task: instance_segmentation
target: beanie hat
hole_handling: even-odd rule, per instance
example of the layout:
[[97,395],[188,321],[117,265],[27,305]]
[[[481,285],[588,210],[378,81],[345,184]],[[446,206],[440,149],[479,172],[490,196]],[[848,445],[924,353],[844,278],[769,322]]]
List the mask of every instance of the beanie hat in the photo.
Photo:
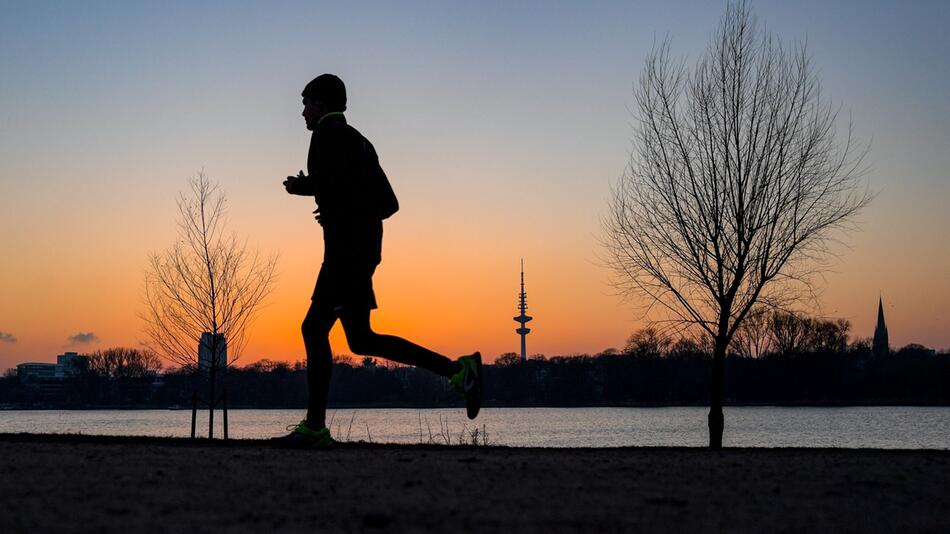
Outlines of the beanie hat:
[[302,96],[308,98],[322,102],[332,111],[346,111],[346,92],[344,83],[340,78],[332,74],[322,74],[308,83],[302,92]]

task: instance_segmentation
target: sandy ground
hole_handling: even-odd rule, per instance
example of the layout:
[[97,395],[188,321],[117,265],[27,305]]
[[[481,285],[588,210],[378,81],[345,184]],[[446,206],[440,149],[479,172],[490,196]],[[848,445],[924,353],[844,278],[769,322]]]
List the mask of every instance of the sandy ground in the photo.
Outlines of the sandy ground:
[[592,449],[533,449],[368,445],[346,445],[319,451],[279,450],[262,441],[207,442],[171,439],[19,435],[0,434],[0,533],[75,532],[457,532],[857,532],[950,532],[950,451],[901,451],[801,449],[743,449],[714,452],[698,449],[652,448]]

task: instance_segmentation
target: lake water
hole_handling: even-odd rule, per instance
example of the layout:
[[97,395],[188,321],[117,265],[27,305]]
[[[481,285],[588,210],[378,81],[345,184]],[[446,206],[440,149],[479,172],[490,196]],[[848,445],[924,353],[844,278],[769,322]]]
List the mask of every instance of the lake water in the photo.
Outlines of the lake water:
[[[860,448],[950,449],[950,407],[854,407],[832,408],[798,407],[734,407],[724,409],[726,422],[723,445],[738,447],[835,447]],[[708,444],[706,407],[670,407],[666,408],[485,408],[476,421],[480,433],[487,430],[488,443],[496,445],[550,447],[684,446],[700,447]],[[332,434],[339,440],[396,443],[413,443],[470,441],[475,424],[466,418],[463,409],[341,409],[328,412]],[[177,410],[21,411],[0,411],[0,433],[77,433],[99,435],[189,436],[191,411]],[[229,433],[231,438],[267,438],[285,433],[285,427],[302,419],[305,410],[230,410]],[[207,435],[207,411],[198,413],[198,435]],[[215,412],[216,437],[221,433],[221,412]]]

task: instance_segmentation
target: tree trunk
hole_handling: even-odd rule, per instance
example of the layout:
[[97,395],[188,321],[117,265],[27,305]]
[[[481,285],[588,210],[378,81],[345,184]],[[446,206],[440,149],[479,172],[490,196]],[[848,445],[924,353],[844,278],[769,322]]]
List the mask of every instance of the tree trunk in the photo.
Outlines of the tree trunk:
[[708,416],[709,438],[709,449],[718,450],[722,448],[722,439],[724,427],[724,418],[722,409],[724,385],[724,363],[726,348],[724,340],[716,339],[713,357],[711,364],[710,399],[710,411]]

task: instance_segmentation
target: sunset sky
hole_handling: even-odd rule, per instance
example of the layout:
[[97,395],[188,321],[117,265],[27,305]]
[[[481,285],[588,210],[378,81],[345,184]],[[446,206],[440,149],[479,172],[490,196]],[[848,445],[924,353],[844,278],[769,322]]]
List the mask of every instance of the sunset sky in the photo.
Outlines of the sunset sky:
[[[623,172],[632,148],[632,86],[655,39],[671,38],[674,54],[694,59],[701,54],[725,7],[725,1],[655,1],[610,2],[0,2],[0,371],[23,361],[52,361],[63,351],[139,345],[144,271],[148,255],[174,241],[175,196],[201,168],[227,190],[232,228],[262,250],[280,252],[280,277],[268,305],[261,310],[242,361],[304,358],[299,328],[322,256],[321,230],[311,217],[312,201],[284,193],[281,180],[305,167],[309,135],[300,116],[300,91],[313,76],[332,71],[347,83],[350,122],[372,140],[400,200],[401,211],[385,223],[384,258],[374,280],[380,307],[373,315],[374,326],[453,356],[479,349],[490,359],[519,347],[515,316],[519,262],[524,257],[530,316],[529,352],[550,355],[594,352],[621,345],[644,321],[614,294],[598,261],[598,237],[611,183]],[[950,348],[950,209],[950,38],[950,1],[771,1],[751,2],[768,29],[785,40],[806,39],[825,91],[853,119],[857,135],[870,145],[868,181],[879,196],[858,220],[861,230],[848,236],[824,281],[821,314],[849,319],[858,338],[872,335],[878,296],[883,295],[892,346],[914,342],[937,348]],[[335,352],[348,352],[338,325],[331,340]]]

